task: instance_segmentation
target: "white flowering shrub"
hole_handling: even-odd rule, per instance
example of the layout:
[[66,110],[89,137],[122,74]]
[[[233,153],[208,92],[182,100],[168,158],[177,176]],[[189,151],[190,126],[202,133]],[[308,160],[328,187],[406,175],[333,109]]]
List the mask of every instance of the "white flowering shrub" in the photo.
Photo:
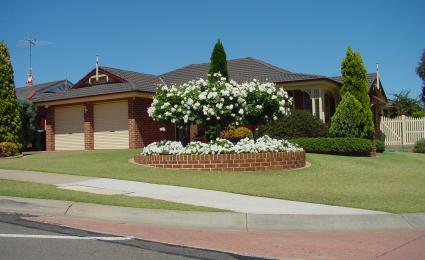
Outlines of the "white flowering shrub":
[[234,81],[227,82],[218,72],[213,75],[214,80],[210,81],[202,79],[191,81],[179,86],[174,85],[168,86],[162,85],[158,85],[155,97],[148,111],[149,116],[156,120],[170,122],[179,125],[186,125],[190,123],[202,123],[227,125],[233,123],[238,124],[247,122],[251,124],[256,125],[270,119],[276,119],[284,115],[288,114],[292,105],[292,101],[284,90],[277,88],[274,83],[261,83],[256,80],[241,84]]
[[303,149],[285,140],[279,140],[271,138],[268,136],[263,136],[255,141],[247,138],[241,140],[235,144],[227,140],[218,138],[210,143],[194,142],[189,143],[185,148],[180,142],[172,141],[163,141],[151,143],[142,150],[141,155],[148,155],[171,154],[177,155],[194,154],[211,154],[240,153],[250,153],[273,152],[302,151]]
[[196,99],[194,91],[196,90],[198,85],[206,84],[208,83],[202,79],[186,83],[180,86],[174,85],[169,86],[163,85],[158,85],[155,97],[148,110],[148,115],[155,120],[175,123],[178,125],[182,125],[194,122],[196,118],[194,112],[193,105],[194,107],[194,100]]
[[184,148],[181,142],[169,141],[163,141],[165,140],[157,142],[152,143],[147,146],[143,148],[142,154],[144,155],[165,154],[179,154],[179,151],[183,150]]
[[257,125],[265,122],[269,119],[277,120],[279,118],[288,114],[292,106],[292,98],[288,97],[287,92],[280,88],[276,88],[275,83],[261,83],[255,79],[251,82],[244,83],[240,86],[246,94],[245,99],[246,102],[244,116],[246,122],[253,125]]
[[197,114],[197,118],[200,122],[216,124],[223,121],[225,125],[233,122],[240,123],[244,120],[244,114],[239,112],[245,105],[245,100],[246,94],[235,81],[227,82],[225,77],[221,77],[220,73],[215,73],[212,77],[216,80],[210,81],[206,84],[199,86],[197,94],[198,94],[196,102],[200,106],[194,106],[195,114]]

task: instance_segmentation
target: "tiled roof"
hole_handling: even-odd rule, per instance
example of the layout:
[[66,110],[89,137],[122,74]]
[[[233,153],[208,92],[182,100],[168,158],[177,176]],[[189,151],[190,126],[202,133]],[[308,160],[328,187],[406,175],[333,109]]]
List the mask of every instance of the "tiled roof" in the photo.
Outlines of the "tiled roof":
[[118,83],[114,84],[107,84],[97,85],[90,87],[71,89],[67,91],[63,92],[55,93],[48,93],[42,94],[35,96],[32,100],[35,102],[48,101],[68,99],[75,98],[83,97],[100,95],[105,94],[112,94],[126,92],[134,91],[134,88],[128,83]]
[[[32,99],[37,102],[67,99],[108,94],[138,91],[141,92],[155,93],[156,85],[161,83],[172,84],[181,84],[201,78],[207,79],[209,63],[202,63],[200,64],[192,64],[157,76],[148,74],[131,71],[108,67],[99,67],[102,69],[127,81],[126,83],[117,83],[96,85],[73,89],[61,93],[51,94],[40,94]],[[328,77],[319,75],[299,73],[294,73],[248,56],[247,58],[236,59],[228,61],[228,68],[230,78],[240,83],[256,79],[262,81],[267,81],[277,83],[292,82],[310,80],[319,80],[323,79],[332,81],[342,85],[342,77]],[[368,78],[369,86],[371,86],[376,78],[376,74],[368,74]]]
[[75,98],[108,94],[113,94],[127,92],[137,91],[153,93],[155,90],[157,76],[149,74],[141,73],[137,72],[102,66],[100,68],[108,72],[128,81],[129,82],[123,83],[103,84],[95,85],[88,87],[79,88],[73,89],[67,90],[69,91],[53,94],[47,94],[39,95],[32,99],[36,102],[69,99]]
[[[376,79],[376,73],[370,73],[368,74],[367,75],[367,79],[369,87],[370,89],[372,86],[372,85]],[[342,76],[337,76],[333,77],[331,77],[329,78],[341,84],[343,83],[343,81]]]
[[149,92],[155,92],[154,85],[150,85],[157,79],[157,76],[151,74],[147,74],[138,72],[131,71],[108,67],[103,67],[99,67],[128,81],[136,91],[137,90]]
[[[282,82],[318,79],[325,78],[324,76],[298,73],[294,73],[277,67],[262,61],[250,57],[238,59],[228,61],[228,65],[229,77],[239,83],[256,79],[261,81]],[[158,76],[164,80],[166,84],[182,84],[191,80],[202,78],[206,79],[209,68],[209,63],[204,63],[200,64],[192,64]]]
[[[34,85],[32,86],[24,86],[16,88],[15,91],[17,97],[23,99],[31,98],[36,95],[38,95],[45,92],[52,91],[52,87],[57,86],[60,88],[54,90],[55,92],[64,91],[65,89],[65,80],[58,80],[56,81],[52,81]],[[72,83],[68,81],[67,84],[67,88],[71,87],[73,85]],[[60,85],[63,84],[62,88]]]

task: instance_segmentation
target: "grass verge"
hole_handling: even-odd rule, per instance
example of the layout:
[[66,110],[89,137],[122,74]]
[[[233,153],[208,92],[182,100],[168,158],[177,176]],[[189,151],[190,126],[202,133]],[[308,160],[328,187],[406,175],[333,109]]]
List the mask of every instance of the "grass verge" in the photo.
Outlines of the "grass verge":
[[28,198],[50,199],[59,200],[78,202],[90,203],[137,208],[161,209],[187,211],[199,211],[214,212],[223,211],[223,210],[205,207],[177,203],[153,199],[136,197],[132,197],[121,195],[102,195],[83,192],[57,189],[54,185],[38,184],[26,182],[6,180],[0,180],[0,196],[8,196]]
[[425,154],[401,153],[390,153],[378,154],[377,158],[327,155],[317,154],[307,154],[307,160],[313,165],[308,169],[286,171],[246,172],[201,172],[185,170],[170,170],[153,168],[129,164],[128,160],[136,154],[139,150],[112,150],[108,151],[92,151],[70,152],[40,153],[13,159],[4,160],[0,158],[0,168],[41,171],[130,180],[224,191],[251,195],[343,206],[377,210],[396,213],[425,212]]

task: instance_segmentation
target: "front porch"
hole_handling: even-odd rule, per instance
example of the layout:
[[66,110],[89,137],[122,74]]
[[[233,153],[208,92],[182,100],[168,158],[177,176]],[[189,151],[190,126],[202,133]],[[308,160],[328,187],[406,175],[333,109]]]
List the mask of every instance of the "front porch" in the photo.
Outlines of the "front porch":
[[335,113],[336,107],[339,101],[339,88],[337,85],[330,82],[316,82],[310,85],[304,83],[302,84],[276,84],[281,87],[288,92],[288,95],[293,98],[294,106],[295,110],[300,110],[307,111],[311,113],[315,116],[321,119],[324,123],[330,124],[330,120],[334,113]]

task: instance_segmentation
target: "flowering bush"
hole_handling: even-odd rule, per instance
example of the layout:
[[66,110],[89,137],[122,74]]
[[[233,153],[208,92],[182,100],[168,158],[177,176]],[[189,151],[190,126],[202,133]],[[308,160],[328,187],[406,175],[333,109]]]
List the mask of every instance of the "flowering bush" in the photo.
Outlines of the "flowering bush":
[[292,104],[292,100],[288,96],[287,92],[280,88],[276,88],[274,83],[261,83],[255,79],[251,82],[243,83],[241,86],[246,94],[245,118],[246,122],[253,125],[257,125],[265,122],[269,119],[277,120],[280,117],[289,114]]
[[194,142],[189,143],[185,148],[180,142],[172,141],[163,141],[151,143],[142,150],[141,154],[144,155],[173,154],[213,154],[236,153],[248,153],[271,152],[300,151],[303,149],[285,140],[274,139],[267,136],[263,136],[255,141],[253,139],[245,138],[234,145],[233,143],[227,140],[218,138],[210,143]]
[[274,83],[261,83],[256,80],[241,84],[234,81],[227,82],[219,73],[215,73],[211,81],[202,79],[194,80],[179,86],[175,85],[168,86],[164,85],[158,85],[156,94],[152,103],[148,110],[149,116],[156,120],[170,122],[179,125],[186,125],[193,122],[207,124],[217,124],[226,125],[231,123],[240,124],[246,122],[257,124],[268,119],[276,119],[281,116],[288,114],[289,110],[292,105],[292,101],[284,90],[276,88]]

